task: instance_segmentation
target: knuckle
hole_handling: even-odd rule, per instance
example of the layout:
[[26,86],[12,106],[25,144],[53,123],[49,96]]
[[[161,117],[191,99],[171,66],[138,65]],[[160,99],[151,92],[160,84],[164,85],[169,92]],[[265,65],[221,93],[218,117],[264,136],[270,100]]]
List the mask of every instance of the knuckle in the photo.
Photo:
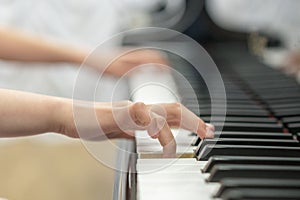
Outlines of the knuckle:
[[176,108],[181,108],[182,104],[179,102],[175,102],[174,105]]
[[149,123],[149,121],[146,115],[145,116],[146,112],[145,112],[147,108],[145,104],[142,102],[137,102],[132,104],[133,114],[133,119],[136,124],[140,126],[147,126]]
[[139,111],[137,110],[142,110],[146,109],[146,105],[142,102],[134,102],[136,103],[132,103],[134,104],[132,105],[134,110]]

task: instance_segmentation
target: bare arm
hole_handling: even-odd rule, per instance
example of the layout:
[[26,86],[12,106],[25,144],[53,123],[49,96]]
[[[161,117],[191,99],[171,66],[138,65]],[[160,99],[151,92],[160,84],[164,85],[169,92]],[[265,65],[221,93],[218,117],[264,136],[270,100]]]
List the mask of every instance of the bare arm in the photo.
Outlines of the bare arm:
[[[62,62],[73,63],[79,65],[81,65],[89,55],[91,49],[87,49],[59,43],[31,34],[27,34],[19,30],[5,27],[0,27],[0,59],[27,62]],[[98,55],[88,59],[85,64],[95,69],[100,72],[104,72],[115,76],[121,76],[136,66],[148,63],[156,63],[165,65],[169,65],[167,61],[159,52],[148,50],[141,50],[130,53],[119,57],[120,52],[124,53],[125,49],[119,48],[109,52],[102,52]],[[103,66],[107,61],[111,61],[116,57],[118,57],[109,67]]]
[[24,32],[15,29],[4,27],[0,27],[0,59],[13,60],[19,61],[38,62],[62,62],[81,63],[87,55],[86,51],[81,51],[76,48],[67,45],[63,45],[34,35],[24,33]]
[[[66,135],[75,138],[91,138],[83,134],[96,134],[99,132],[98,122],[104,132],[104,138],[134,138],[134,130],[147,130],[150,136],[158,139],[164,148],[164,152],[169,158],[169,155],[173,156],[176,151],[176,143],[169,127],[179,127],[195,132],[202,138],[213,137],[213,127],[206,124],[199,118],[179,103],[146,105],[142,103],[122,102],[115,104],[98,102],[94,104],[87,102],[82,102],[74,107],[81,121],[75,123],[73,109],[74,109],[72,100],[11,90],[0,89],[0,137],[13,137],[39,134],[47,132],[54,132]],[[96,114],[96,119],[98,123],[95,124],[89,115],[90,105],[93,105],[92,109]],[[81,133],[77,130],[79,125]],[[166,114],[164,116],[161,111]]]
[[47,132],[57,132],[59,128],[57,125],[60,117],[59,113],[62,106],[63,99],[59,98],[17,91],[12,90],[0,89],[0,137],[13,137],[18,136],[33,135],[42,133]]

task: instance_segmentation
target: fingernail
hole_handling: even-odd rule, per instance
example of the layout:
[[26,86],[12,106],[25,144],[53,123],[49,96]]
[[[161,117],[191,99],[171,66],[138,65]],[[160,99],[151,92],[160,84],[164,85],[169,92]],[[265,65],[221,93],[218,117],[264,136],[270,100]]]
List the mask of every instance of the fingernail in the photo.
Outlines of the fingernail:
[[151,135],[150,134],[151,138],[156,139],[158,138],[159,134],[153,134],[155,135]]

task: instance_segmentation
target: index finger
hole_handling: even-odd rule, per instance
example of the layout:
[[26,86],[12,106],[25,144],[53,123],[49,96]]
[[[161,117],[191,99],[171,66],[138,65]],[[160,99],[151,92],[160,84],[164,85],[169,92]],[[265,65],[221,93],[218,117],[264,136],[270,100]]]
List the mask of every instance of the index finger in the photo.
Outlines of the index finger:
[[152,116],[151,122],[147,129],[148,133],[151,137],[155,138],[157,137],[160,143],[163,148],[163,157],[166,158],[174,158],[176,155],[176,142],[168,124],[165,118],[154,113],[152,113],[153,118]]
[[196,115],[191,111],[181,104],[179,103],[169,103],[165,104],[160,104],[160,106],[164,108],[164,109],[167,114],[167,123],[172,127],[182,128],[192,132],[195,132],[201,139],[206,138],[212,138],[214,134],[214,129],[212,125],[205,124],[203,120],[202,120]]

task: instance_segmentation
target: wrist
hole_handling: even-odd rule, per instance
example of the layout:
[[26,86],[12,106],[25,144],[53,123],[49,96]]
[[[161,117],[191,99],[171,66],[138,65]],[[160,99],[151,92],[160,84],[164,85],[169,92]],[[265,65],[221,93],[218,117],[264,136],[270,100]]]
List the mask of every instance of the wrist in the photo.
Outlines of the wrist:
[[51,132],[53,132],[65,135],[71,137],[78,137],[75,130],[76,130],[75,121],[74,123],[72,104],[72,100],[68,99],[60,98],[53,97],[52,109],[52,113],[50,121],[52,125],[51,126]]
[[70,48],[66,51],[66,55],[68,62],[73,63],[79,65],[81,65],[85,60],[88,55],[88,51],[75,49],[75,50]]
[[96,103],[94,108],[98,122],[101,127],[102,131],[106,134],[108,134],[111,132],[117,131],[118,129],[118,127],[116,122],[114,119],[112,107],[109,104],[105,105],[105,103]]
[[[95,112],[97,120],[101,125],[101,127],[106,134],[110,130],[114,130],[116,124],[111,120],[112,116],[112,112],[110,106],[103,106],[102,103],[96,103],[92,108],[90,102],[86,102],[74,103],[72,99],[56,98],[56,102],[53,109],[54,111],[52,116],[53,132],[54,132],[70,137],[75,138],[79,138],[79,134],[77,130],[76,123],[74,116],[74,108],[76,113],[76,115],[81,117],[78,121],[81,131],[85,131],[82,133],[87,133],[86,137],[87,138],[91,137],[87,134],[96,132],[95,133],[99,131],[99,123],[95,124],[94,120],[90,119],[91,115],[90,111]],[[85,138],[85,136],[81,136]]]

